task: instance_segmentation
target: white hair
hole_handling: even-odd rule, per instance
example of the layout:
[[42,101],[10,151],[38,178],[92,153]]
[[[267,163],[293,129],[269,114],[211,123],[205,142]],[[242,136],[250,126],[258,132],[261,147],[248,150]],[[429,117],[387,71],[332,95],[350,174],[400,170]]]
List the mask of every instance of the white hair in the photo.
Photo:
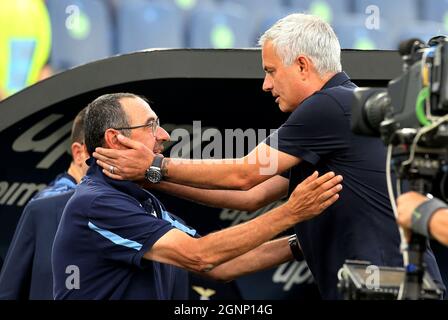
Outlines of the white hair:
[[336,35],[330,25],[317,16],[299,13],[295,13],[287,16],[279,20],[262,35],[259,40],[259,45],[263,46],[266,41],[271,41],[277,53],[285,66],[293,64],[298,55],[302,54],[310,58],[319,75],[322,76],[328,73],[336,73],[342,70],[340,59],[341,48]]

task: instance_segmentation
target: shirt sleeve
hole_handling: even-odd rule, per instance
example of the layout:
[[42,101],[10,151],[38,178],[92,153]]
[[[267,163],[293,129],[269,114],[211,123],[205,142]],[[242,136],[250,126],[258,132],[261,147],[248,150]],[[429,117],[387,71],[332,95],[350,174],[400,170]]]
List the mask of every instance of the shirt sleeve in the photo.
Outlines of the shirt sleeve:
[[320,93],[316,93],[305,101],[294,111],[283,125],[270,136],[266,139],[266,143],[273,148],[297,157],[310,163],[315,165],[321,158],[349,146],[350,116],[334,98],[326,94]]
[[35,243],[35,231],[33,217],[34,217],[33,210],[34,206],[31,201],[25,208],[19,221],[2,268],[0,276],[0,300],[9,300],[28,299],[29,297],[31,278],[31,273],[33,262]]
[[197,231],[186,224],[184,220],[183,220],[177,216],[165,210],[163,211],[162,212],[162,217],[165,221],[169,222],[172,226],[179,230],[180,230],[189,235],[192,237],[199,238],[200,236]]
[[98,251],[107,259],[134,265],[138,267],[143,267],[144,263],[142,260],[144,254],[151,249],[154,243],[166,233],[173,228],[170,223],[156,217],[147,211],[134,199],[125,195],[115,194],[113,195],[102,195],[94,199],[91,205],[92,211],[89,217],[88,226],[93,235]]

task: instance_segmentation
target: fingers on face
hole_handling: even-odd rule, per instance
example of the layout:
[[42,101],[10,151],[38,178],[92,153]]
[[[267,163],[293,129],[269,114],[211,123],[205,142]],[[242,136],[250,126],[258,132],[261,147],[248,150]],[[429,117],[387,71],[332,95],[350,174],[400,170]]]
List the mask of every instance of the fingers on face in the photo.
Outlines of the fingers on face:
[[93,154],[94,157],[98,159],[105,160],[111,159],[115,159],[118,157],[119,153],[119,151],[114,149],[110,149],[98,147],[99,148],[96,148],[94,153]]
[[115,166],[112,164],[114,163],[108,162],[107,163],[101,160],[97,160],[96,163],[101,167],[106,170],[110,168],[111,166]]
[[108,163],[110,163],[114,160],[111,158],[109,158],[103,155],[96,152],[94,152],[93,155],[94,158],[104,163],[106,162]]
[[102,161],[97,159],[95,161],[97,165],[104,169],[105,168]]
[[98,159],[100,160],[105,158],[104,157],[95,151],[95,153],[94,151],[92,155],[95,159],[99,160]]
[[126,147],[133,149],[137,149],[140,145],[137,141],[135,141],[121,134],[117,136],[120,143]]
[[[116,166],[115,161],[111,161],[110,164],[102,161],[101,160],[97,160],[97,164],[101,167],[103,168],[103,173],[104,173],[109,177],[113,178],[114,179],[123,180],[121,174],[125,174],[127,170],[123,169],[123,170]],[[113,174],[110,169],[113,167]]]

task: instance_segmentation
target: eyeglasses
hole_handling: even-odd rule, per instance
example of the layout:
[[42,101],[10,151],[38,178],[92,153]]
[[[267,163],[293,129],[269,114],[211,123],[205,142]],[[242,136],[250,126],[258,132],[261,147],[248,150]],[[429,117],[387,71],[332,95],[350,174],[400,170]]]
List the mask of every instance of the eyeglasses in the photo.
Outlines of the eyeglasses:
[[158,118],[154,120],[151,120],[147,123],[143,125],[134,126],[130,127],[126,127],[114,128],[112,129],[119,130],[129,130],[141,128],[146,127],[151,127],[152,131],[152,135],[153,133],[154,137],[160,124],[159,118]]

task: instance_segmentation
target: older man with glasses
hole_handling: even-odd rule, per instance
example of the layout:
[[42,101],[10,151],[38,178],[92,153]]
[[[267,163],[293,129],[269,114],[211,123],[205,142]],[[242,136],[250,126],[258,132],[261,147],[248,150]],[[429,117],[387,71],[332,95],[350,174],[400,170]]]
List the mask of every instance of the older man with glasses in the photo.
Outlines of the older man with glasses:
[[[171,299],[176,280],[173,276],[174,265],[218,280],[229,280],[235,277],[271,267],[292,259],[294,246],[290,246],[287,236],[270,242],[276,235],[301,221],[313,218],[337,200],[341,185],[342,177],[330,172],[320,177],[316,172],[299,185],[285,204],[249,222],[201,237],[197,236],[190,228],[174,223],[165,218],[167,214],[163,205],[157,198],[134,182],[127,180],[114,180],[105,175],[105,171],[90,158],[89,171],[66,206],[54,242],[52,259],[55,299]],[[163,142],[169,139],[168,133],[158,125],[157,116],[145,100],[132,94],[120,93],[101,96],[88,105],[85,121],[85,144],[90,155],[98,147],[117,149],[126,148],[118,141],[118,135],[125,135],[149,149],[161,151]]]
[[[318,218],[297,224],[294,228],[303,254],[324,299],[339,299],[343,297],[338,289],[338,271],[347,260],[363,260],[375,265],[396,267],[403,266],[398,228],[389,202],[386,185],[385,165],[386,151],[380,140],[357,136],[352,133],[350,127],[353,92],[356,86],[342,69],[340,56],[341,50],[339,42],[330,25],[318,17],[306,14],[291,14],[279,20],[260,37],[262,61],[265,77],[262,89],[271,93],[280,110],[290,114],[287,120],[270,136],[258,145],[246,156],[229,163],[228,159],[187,159],[165,158],[161,163],[162,180],[155,174],[152,182],[159,182],[170,193],[212,205],[241,209],[251,203],[253,209],[290,193],[295,187],[315,170],[321,173],[333,171],[344,176],[344,188],[339,201]],[[140,144],[125,137],[118,137],[129,150],[106,150],[99,147],[93,155],[103,167],[113,165],[116,169],[111,177],[118,179],[142,179],[147,168],[156,164],[150,150],[143,148]],[[443,287],[435,258],[429,247],[425,256],[428,269],[435,280]],[[289,182],[283,175],[288,171]]]

